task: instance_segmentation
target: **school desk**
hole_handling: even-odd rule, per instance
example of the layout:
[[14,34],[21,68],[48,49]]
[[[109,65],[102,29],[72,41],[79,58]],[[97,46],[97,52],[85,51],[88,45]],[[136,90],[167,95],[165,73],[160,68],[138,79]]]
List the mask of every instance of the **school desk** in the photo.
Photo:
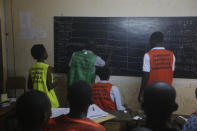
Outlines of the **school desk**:
[[5,119],[9,117],[10,116],[14,115],[15,113],[15,109],[16,105],[15,107],[15,102],[11,103],[10,104],[10,105],[6,107],[0,107],[0,129],[4,128],[3,127],[3,126]]
[[93,119],[92,120],[97,123],[102,123],[116,118],[117,117],[111,114],[108,114],[107,116]]
[[[129,129],[130,129],[140,126],[144,126],[145,124],[145,119],[137,119],[139,120],[132,119],[138,114],[137,111],[133,111],[132,113],[127,112],[126,114],[124,111],[106,111],[110,114],[114,115],[115,117],[112,119],[110,119],[106,121],[100,122],[103,124],[105,124],[109,122],[118,123],[124,123],[126,128]],[[183,127],[186,121],[184,120],[180,120],[183,119],[177,116],[181,116],[187,119],[190,116],[188,115],[183,115],[177,114],[173,114],[171,118],[171,122],[174,124],[175,124],[181,128]]]

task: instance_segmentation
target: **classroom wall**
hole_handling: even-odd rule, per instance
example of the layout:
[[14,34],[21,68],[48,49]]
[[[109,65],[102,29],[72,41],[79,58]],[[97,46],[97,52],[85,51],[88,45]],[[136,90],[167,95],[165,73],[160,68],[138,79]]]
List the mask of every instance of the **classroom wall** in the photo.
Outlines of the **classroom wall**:
[[5,37],[6,32],[5,29],[6,31],[5,26],[5,19],[4,10],[5,12],[4,4],[3,0],[0,0],[0,23],[1,29],[0,27],[1,31],[0,29],[1,33],[1,40],[0,44],[1,48],[0,46],[1,50],[0,55],[1,58],[0,58],[2,62],[2,66],[1,64],[0,67],[3,69],[0,69],[2,72],[0,74],[3,74],[3,83],[0,84],[2,87],[3,85],[3,89],[0,89],[1,90],[5,91],[5,80],[7,79],[5,79],[7,76],[7,68],[6,53],[6,35]]
[[[30,50],[33,44],[40,43],[44,43],[49,55],[49,57],[46,62],[53,66],[54,62],[54,55],[53,24],[53,16],[104,16],[108,17],[109,16],[113,17],[118,16],[165,16],[196,16],[197,8],[197,0],[8,0],[8,4],[11,5],[13,22],[13,33],[10,34],[14,37],[9,37],[9,40],[12,41],[9,45],[10,49],[9,54],[9,62],[14,64],[14,66],[9,66],[9,75],[13,75],[15,71],[16,75],[28,76],[28,69],[34,62],[30,54]],[[192,113],[197,109],[197,105],[196,100],[194,94],[194,90],[197,85],[197,80],[193,79],[175,79],[173,84],[176,89],[177,93],[177,101],[180,107],[177,113],[188,114]],[[112,76],[110,81],[119,87],[122,95],[122,101],[134,110],[139,109],[139,105],[137,101],[137,97],[139,90],[141,79],[140,77],[126,77]],[[66,90],[63,86],[65,86],[66,78],[66,74],[56,74],[60,78],[60,82],[58,88],[56,89],[58,96],[61,100],[61,104],[65,105],[66,98],[64,97]],[[25,21],[20,21],[21,19],[20,15],[25,13],[27,14],[31,22],[29,22],[28,29],[21,24]],[[27,30],[31,33],[32,37],[30,38],[22,38],[21,33],[21,26]]]

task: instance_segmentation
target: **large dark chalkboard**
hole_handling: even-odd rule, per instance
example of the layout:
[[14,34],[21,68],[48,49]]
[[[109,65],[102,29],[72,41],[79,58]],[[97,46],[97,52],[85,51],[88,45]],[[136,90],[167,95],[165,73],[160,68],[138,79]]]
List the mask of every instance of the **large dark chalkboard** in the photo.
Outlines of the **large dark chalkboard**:
[[176,58],[176,62],[175,77],[182,78],[197,78],[197,17],[54,17],[54,57],[55,69],[56,73],[66,73],[68,70],[68,63],[73,52],[81,49],[83,47],[81,45],[73,44],[71,43],[80,43],[83,45],[86,40],[90,38],[95,40],[98,45],[103,46],[103,48],[98,48],[95,53],[100,56],[104,59],[106,59],[110,49],[115,48],[114,53],[111,60],[110,65],[113,75],[136,76],[141,76],[142,72],[142,67],[143,57],[146,51],[150,50],[149,45],[149,38],[152,33],[156,31],[160,31],[164,33],[164,44],[166,48],[174,52]]

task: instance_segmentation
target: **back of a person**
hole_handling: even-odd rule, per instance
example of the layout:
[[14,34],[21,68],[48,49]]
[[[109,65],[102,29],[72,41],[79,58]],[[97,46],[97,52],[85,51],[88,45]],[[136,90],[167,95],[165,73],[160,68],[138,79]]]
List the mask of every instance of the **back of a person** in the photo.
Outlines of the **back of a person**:
[[23,94],[17,99],[16,106],[16,114],[12,117],[7,126],[8,126],[6,130],[7,131],[43,131],[43,130],[47,124],[50,116],[51,114],[51,106],[49,98],[47,97],[45,93],[38,91],[32,90],[34,91],[30,91]]
[[97,84],[93,84],[91,85],[92,91],[92,102],[100,107],[101,109],[106,110],[116,110],[116,106],[114,102],[112,100],[110,96],[110,92],[112,87],[112,84],[110,83],[95,83]]
[[145,88],[143,96],[142,109],[143,109],[146,116],[146,127],[154,131],[178,131],[179,129],[179,128],[176,124],[169,120],[171,120],[172,113],[178,109],[178,105],[175,100],[176,98],[176,92],[174,88],[172,86],[165,82],[153,82],[146,88]]
[[47,77],[47,73],[48,67],[49,65],[42,62],[37,62],[31,66],[29,70],[29,73],[31,77],[33,84],[33,88],[34,90],[38,90],[44,92],[48,92],[46,81]]
[[78,51],[77,53],[76,51],[72,58],[71,68],[69,72],[69,85],[73,85],[71,84],[77,81],[82,80],[83,80],[90,84],[94,83],[95,78],[94,67],[96,59],[96,55],[92,53],[90,53],[87,51]]
[[74,119],[69,117],[65,115],[62,115],[60,116],[50,120],[49,123],[48,127],[44,130],[47,131],[105,131],[104,127],[98,124],[93,122],[93,121],[88,118],[80,119]]
[[49,98],[51,102],[53,108],[55,108],[59,106],[59,105],[54,89],[48,90],[47,85],[47,72],[49,65],[42,62],[36,62],[31,68],[30,66],[29,73],[30,74],[32,81],[34,91],[35,90],[36,90],[46,93],[46,94]]
[[171,51],[164,49],[155,49],[157,50],[152,50],[148,52],[150,59],[150,65],[151,69],[149,78],[148,83],[148,85],[153,82],[156,81],[161,81],[169,83],[170,85],[172,84],[173,72],[172,68],[173,64],[173,53]]

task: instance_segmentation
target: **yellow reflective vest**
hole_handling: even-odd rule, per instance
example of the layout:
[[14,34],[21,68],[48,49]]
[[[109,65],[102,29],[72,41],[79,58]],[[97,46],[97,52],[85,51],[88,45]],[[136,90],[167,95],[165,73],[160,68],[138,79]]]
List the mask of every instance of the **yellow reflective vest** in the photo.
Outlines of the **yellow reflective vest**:
[[[49,65],[42,62],[37,62],[29,69],[29,73],[31,77],[33,86],[33,89],[36,90],[46,93],[46,94],[49,98],[51,102],[52,108],[55,108],[59,107],[59,103],[56,96],[54,89],[48,90],[47,85],[47,73]],[[53,82],[53,74],[51,74],[52,76],[52,84]]]

